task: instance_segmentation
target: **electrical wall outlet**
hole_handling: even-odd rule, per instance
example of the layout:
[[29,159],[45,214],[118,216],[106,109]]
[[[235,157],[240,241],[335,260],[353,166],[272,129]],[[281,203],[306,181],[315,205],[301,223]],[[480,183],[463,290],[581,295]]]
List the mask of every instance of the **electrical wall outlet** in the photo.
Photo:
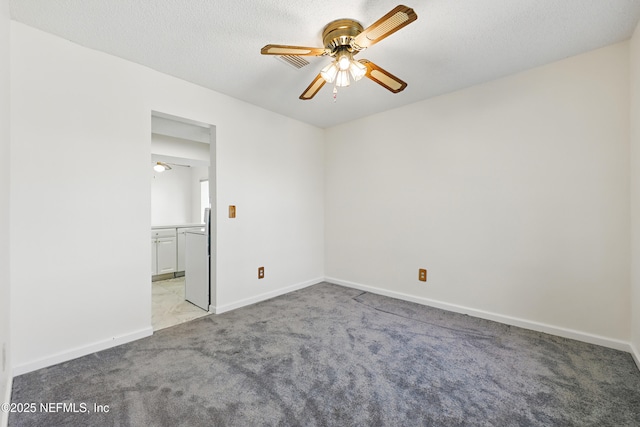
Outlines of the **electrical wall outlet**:
[[263,279],[264,277],[264,267],[259,267],[258,270],[258,279]]
[[427,280],[427,270],[425,269],[419,269],[419,281],[426,282]]

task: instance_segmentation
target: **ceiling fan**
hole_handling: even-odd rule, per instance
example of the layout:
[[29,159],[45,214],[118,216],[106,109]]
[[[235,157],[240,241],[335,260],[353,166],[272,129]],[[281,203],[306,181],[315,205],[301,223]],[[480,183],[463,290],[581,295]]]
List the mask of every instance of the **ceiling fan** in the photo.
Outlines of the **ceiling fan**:
[[330,22],[323,30],[323,40],[324,48],[306,47],[268,44],[261,49],[262,55],[303,56],[329,56],[335,59],[322,70],[300,96],[302,100],[312,99],[325,83],[335,83],[334,90],[334,98],[338,87],[350,86],[351,77],[356,82],[365,76],[394,93],[398,93],[406,88],[407,83],[370,61],[363,59],[357,61],[352,58],[359,52],[377,43],[417,19],[417,15],[413,9],[403,5],[399,5],[370,26],[364,30],[360,23],[351,19],[341,19]]

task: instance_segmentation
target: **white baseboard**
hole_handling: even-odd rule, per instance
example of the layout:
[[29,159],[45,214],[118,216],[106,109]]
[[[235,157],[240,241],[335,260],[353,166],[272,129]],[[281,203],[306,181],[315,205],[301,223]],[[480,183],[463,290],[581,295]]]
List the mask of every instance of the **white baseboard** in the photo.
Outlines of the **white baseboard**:
[[639,370],[640,370],[640,353],[633,343],[630,344],[631,351],[630,351],[633,358]]
[[96,352],[120,345],[149,336],[153,334],[153,329],[150,327],[143,329],[109,339],[96,342],[80,347],[58,353],[33,361],[13,367],[13,372],[14,377],[43,368],[68,361],[80,357]]
[[[332,283],[385,296],[429,306],[449,311],[455,312],[522,328],[536,331],[598,345],[623,351],[633,353],[630,342],[619,340],[575,330],[523,319],[499,314],[431,299],[383,289],[330,277],[325,277],[326,281]],[[638,363],[637,352],[636,353],[636,363]]]
[[[11,403],[12,386],[12,382],[13,378],[11,375],[8,375],[5,394],[4,399],[0,403]],[[0,411],[0,427],[8,427],[9,411]]]
[[210,311],[212,311],[216,314],[219,314],[266,300],[297,290],[302,289],[315,284],[323,282],[325,278],[317,278],[272,291],[268,292],[227,304],[215,307],[211,307]]

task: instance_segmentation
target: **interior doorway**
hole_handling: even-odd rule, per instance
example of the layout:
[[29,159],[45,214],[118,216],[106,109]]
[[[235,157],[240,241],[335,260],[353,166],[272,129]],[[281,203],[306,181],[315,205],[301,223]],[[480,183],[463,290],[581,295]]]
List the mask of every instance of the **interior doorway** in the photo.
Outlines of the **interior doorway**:
[[215,216],[209,213],[215,211],[215,126],[208,124],[160,112],[151,111],[151,145],[150,162],[151,186],[151,230],[152,326],[154,331],[188,321],[208,314],[215,301],[215,273],[215,250]]

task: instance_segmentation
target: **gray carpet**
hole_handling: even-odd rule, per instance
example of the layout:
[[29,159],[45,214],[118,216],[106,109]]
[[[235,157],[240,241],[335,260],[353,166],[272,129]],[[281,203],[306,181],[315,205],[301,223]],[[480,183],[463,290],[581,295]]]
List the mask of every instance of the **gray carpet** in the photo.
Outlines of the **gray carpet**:
[[151,337],[14,378],[13,402],[67,402],[92,411],[94,403],[109,406],[109,413],[10,413],[10,426],[536,426],[640,426],[640,372],[627,353],[435,309],[330,284],[320,284],[222,315],[212,315],[157,332]]

